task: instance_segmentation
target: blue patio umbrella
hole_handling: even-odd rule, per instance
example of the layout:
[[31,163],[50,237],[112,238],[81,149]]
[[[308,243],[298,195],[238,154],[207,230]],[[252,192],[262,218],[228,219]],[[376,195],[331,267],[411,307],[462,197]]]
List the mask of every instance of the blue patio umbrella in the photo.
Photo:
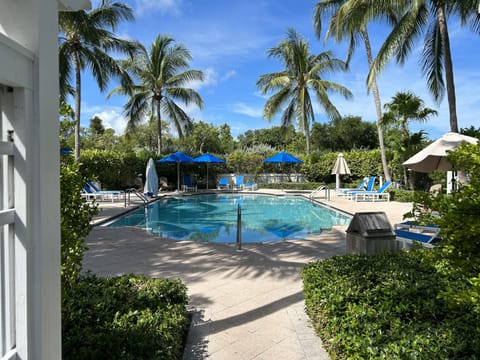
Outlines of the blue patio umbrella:
[[207,189],[209,188],[208,183],[208,164],[211,163],[225,163],[225,160],[219,158],[214,156],[214,155],[207,153],[204,154],[194,159],[195,162],[202,163],[206,163],[207,169],[206,168],[207,174],[207,183],[206,185]]
[[263,160],[264,163],[280,163],[278,164],[285,163],[291,164],[296,163],[303,163],[303,160],[299,159],[292,155],[286,152],[282,151],[274,155],[273,156]]
[[195,162],[193,158],[180,151],[178,151],[156,161],[159,163],[176,163],[177,165],[177,191],[181,190],[180,189],[180,164],[183,163],[190,163]]
[[303,163],[303,161],[290,154],[286,152],[282,151],[274,155],[273,156],[263,160],[264,163]]

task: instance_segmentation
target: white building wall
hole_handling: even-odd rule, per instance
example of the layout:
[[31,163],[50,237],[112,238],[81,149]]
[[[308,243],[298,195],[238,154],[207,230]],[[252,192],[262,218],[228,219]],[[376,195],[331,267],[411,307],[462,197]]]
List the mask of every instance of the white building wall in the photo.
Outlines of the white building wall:
[[39,359],[52,360],[61,358],[60,263],[60,215],[58,112],[58,8],[75,9],[90,3],[85,0],[1,0],[0,8],[0,84],[11,86],[14,92],[1,99],[10,103],[1,110],[7,109],[8,113],[3,116],[0,138],[5,141],[7,129],[14,130],[15,164],[15,218],[16,296],[17,312],[16,323],[18,356],[22,359]]

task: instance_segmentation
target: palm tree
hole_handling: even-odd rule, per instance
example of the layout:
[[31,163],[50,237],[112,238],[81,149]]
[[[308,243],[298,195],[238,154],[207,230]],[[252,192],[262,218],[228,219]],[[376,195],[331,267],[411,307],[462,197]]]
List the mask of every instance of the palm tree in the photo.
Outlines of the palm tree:
[[286,127],[296,120],[301,130],[305,133],[307,154],[310,154],[310,125],[314,120],[313,106],[309,91],[313,91],[319,104],[323,107],[327,116],[332,119],[341,117],[340,113],[329,98],[328,92],[338,93],[348,99],[352,97],[351,92],[345,87],[329,80],[322,79],[321,75],[326,72],[332,72],[345,69],[345,62],[332,57],[332,53],[328,51],[315,55],[310,54],[309,44],[292,29],[288,29],[287,38],[268,51],[268,57],[274,57],[284,62],[285,70],[261,75],[256,84],[264,96],[271,91],[276,91],[267,101],[264,107],[263,116],[270,121],[278,112],[283,111],[281,118],[281,127]]
[[[322,30],[322,18],[330,18],[326,38],[333,37],[337,42],[341,42],[346,36],[349,40],[349,45],[346,62],[348,66],[359,39],[364,42],[368,64],[370,69],[374,61],[373,59],[372,50],[367,29],[368,23],[375,18],[375,14],[379,12],[386,14],[388,19],[391,23],[395,23],[395,15],[396,11],[393,7],[387,8],[376,6],[378,3],[370,3],[370,1],[334,0],[324,0],[318,2],[315,7],[314,14],[314,26],[317,36],[320,37]],[[382,165],[385,178],[387,181],[391,180],[390,172],[388,166],[384,142],[383,128],[381,124],[382,114],[382,107],[378,87],[375,78],[371,85],[377,117],[377,130],[381,155]]]
[[157,152],[159,156],[162,152],[162,113],[172,120],[180,137],[185,134],[185,130],[189,128],[192,120],[177,104],[174,100],[180,100],[188,106],[192,103],[201,108],[203,107],[203,101],[200,95],[194,89],[185,87],[193,81],[204,81],[203,71],[188,69],[189,62],[192,58],[190,53],[182,44],[176,44],[173,38],[166,36],[158,35],[148,52],[142,45],[136,56],[122,62],[122,68],[140,83],[124,84],[111,92],[129,96],[129,100],[124,107],[124,111],[128,119],[127,128],[127,133],[136,128],[149,114],[157,120]]
[[385,110],[387,110],[382,119],[382,125],[395,125],[399,127],[403,138],[409,137],[409,130],[408,126],[411,121],[425,122],[432,116],[438,114],[436,110],[424,107],[424,102],[420,97],[409,91],[404,92],[398,92],[392,97],[392,101],[384,105]]
[[74,120],[75,124],[75,159],[78,160],[80,155],[80,126],[81,104],[81,72],[88,68],[92,73],[101,91],[105,91],[112,76],[121,76],[122,72],[117,63],[109,54],[110,51],[132,54],[138,44],[115,37],[112,32],[122,20],[130,21],[134,19],[132,9],[126,5],[108,0],[102,0],[98,7],[89,12],[84,10],[73,12],[59,12],[59,63],[61,100],[65,99],[68,94],[74,94],[75,100]]
[[475,32],[480,33],[480,16],[478,12],[478,0],[428,0],[392,0],[387,2],[400,6],[402,15],[390,33],[379,51],[371,69],[368,79],[368,86],[372,86],[375,79],[390,60],[394,57],[398,63],[404,63],[411,51],[416,40],[424,33],[425,35],[422,56],[422,72],[427,78],[427,85],[435,100],[440,103],[444,96],[446,90],[448,99],[451,131],[458,132],[458,125],[456,109],[456,100],[452,58],[447,20],[447,16],[458,16],[462,25],[469,23]]
[[[399,152],[400,159],[402,162],[408,159],[412,154],[410,150],[416,148],[424,133],[422,131],[411,136],[408,125],[413,121],[426,122],[432,115],[437,115],[437,111],[430,108],[425,108],[423,100],[412,92],[398,92],[392,97],[392,101],[383,105],[386,111],[382,118],[382,125],[388,127],[395,126],[400,132],[399,141],[402,147]],[[404,184],[411,184],[408,178],[407,169],[403,167]]]

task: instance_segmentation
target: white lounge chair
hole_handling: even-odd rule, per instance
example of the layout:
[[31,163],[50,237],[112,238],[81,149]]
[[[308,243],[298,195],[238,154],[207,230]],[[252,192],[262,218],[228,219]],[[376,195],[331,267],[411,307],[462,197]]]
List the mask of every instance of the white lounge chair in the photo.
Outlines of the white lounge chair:
[[383,200],[390,201],[390,195],[386,190],[392,185],[391,181],[387,181],[377,191],[360,191],[356,192],[352,195],[355,201],[361,201],[359,200],[367,201],[371,201],[375,202],[376,201]]
[[405,222],[403,223],[395,224],[394,229],[397,239],[403,242],[403,248],[409,248],[415,242],[421,243],[424,247],[432,247],[442,239],[438,235],[440,231],[439,227],[432,225],[423,226],[414,224],[410,222]]
[[237,175],[235,178],[235,182],[232,187],[233,190],[242,190],[244,189],[244,185],[243,180],[244,182],[244,176],[242,175]]

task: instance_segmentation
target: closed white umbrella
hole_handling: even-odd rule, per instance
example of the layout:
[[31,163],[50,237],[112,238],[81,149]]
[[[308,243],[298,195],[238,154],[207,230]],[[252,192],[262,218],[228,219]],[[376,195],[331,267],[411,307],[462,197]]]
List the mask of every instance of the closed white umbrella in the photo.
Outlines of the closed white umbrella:
[[339,153],[337,157],[337,159],[333,169],[332,170],[331,175],[335,174],[336,176],[336,189],[340,189],[340,175],[349,174],[350,174],[350,170],[346,161],[343,155],[343,153]]
[[154,159],[150,158],[147,164],[146,171],[146,178],[144,186],[144,194],[148,195],[149,196],[156,196],[158,193],[158,189],[159,185],[158,181],[158,177],[155,166]]
[[435,171],[447,171],[452,170],[452,165],[447,160],[448,151],[454,150],[463,142],[474,144],[478,143],[478,139],[457,133],[449,132],[444,135],[404,162],[402,165],[414,171],[418,172],[429,173]]

